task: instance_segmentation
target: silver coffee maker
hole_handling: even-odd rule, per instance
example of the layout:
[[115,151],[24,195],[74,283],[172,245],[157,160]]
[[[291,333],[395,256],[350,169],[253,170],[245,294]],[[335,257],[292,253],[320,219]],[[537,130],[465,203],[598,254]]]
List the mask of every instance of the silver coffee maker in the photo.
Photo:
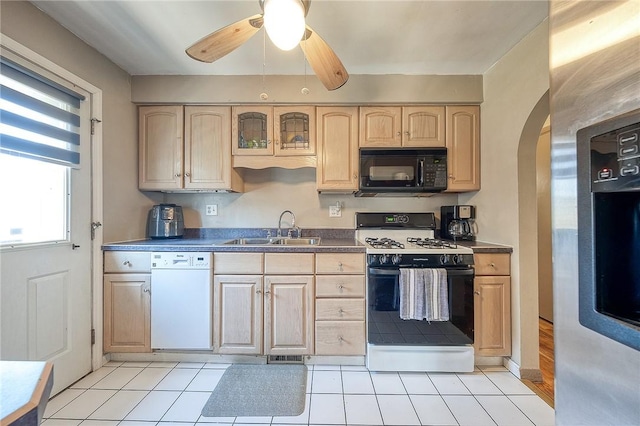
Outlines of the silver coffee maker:
[[455,205],[451,206],[441,206],[441,217],[440,238],[457,241],[458,240],[474,241],[477,234],[477,225],[475,219],[475,207],[471,205]]

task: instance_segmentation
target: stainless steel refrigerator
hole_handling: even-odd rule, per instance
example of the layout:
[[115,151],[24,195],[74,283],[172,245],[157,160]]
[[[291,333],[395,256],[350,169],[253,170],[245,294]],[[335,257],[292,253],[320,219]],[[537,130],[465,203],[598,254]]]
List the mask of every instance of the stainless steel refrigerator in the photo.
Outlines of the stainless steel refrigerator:
[[[610,254],[606,259],[610,271],[616,271],[619,266],[634,269],[640,262],[637,253],[629,255],[624,246],[609,245],[606,249],[593,237],[597,213],[591,210],[597,189],[594,182],[622,179],[624,172],[619,158],[612,167],[601,166],[594,179],[589,176],[582,161],[595,161],[594,154],[584,144],[597,143],[596,135],[618,126],[628,130],[640,115],[640,0],[616,1],[552,1],[550,5],[550,36],[552,164],[552,210],[554,275],[555,391],[556,424],[561,425],[640,425],[640,330],[637,313],[631,313],[625,321],[601,306],[601,297],[591,281],[600,274],[597,263],[605,249]],[[611,240],[634,240],[640,245],[640,227],[628,226],[622,221],[611,220],[610,228],[604,230]],[[640,297],[640,277],[631,273],[623,286],[620,279],[612,278],[609,283],[627,291],[630,297]],[[609,209],[605,215],[614,216],[629,203],[604,203]],[[627,189],[630,200],[640,200],[640,189]],[[627,214],[632,223],[640,222],[640,214]],[[632,201],[630,209],[640,206],[640,202]],[[630,172],[640,160],[633,159]],[[584,296],[589,289],[595,292],[588,297]],[[639,307],[632,300],[628,306]],[[626,303],[627,299],[621,298],[617,301]]]

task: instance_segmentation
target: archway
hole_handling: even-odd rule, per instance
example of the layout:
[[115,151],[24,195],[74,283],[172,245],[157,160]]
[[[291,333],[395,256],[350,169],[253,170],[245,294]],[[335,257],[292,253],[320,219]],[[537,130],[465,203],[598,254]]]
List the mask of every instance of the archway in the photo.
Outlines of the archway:
[[[520,248],[519,262],[520,276],[520,298],[518,302],[520,307],[521,365],[528,365],[539,366],[538,307],[538,237],[536,167],[536,148],[540,133],[546,120],[550,113],[548,90],[540,99],[530,114],[521,133],[518,149],[518,194],[519,216],[518,221]],[[541,381],[542,377],[539,367],[520,370],[521,378],[536,381]]]

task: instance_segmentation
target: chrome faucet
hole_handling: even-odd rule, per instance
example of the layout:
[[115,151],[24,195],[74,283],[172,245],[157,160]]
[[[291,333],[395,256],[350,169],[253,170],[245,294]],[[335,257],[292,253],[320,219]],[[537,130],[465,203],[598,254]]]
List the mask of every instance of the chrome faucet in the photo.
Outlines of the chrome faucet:
[[[295,221],[295,216],[293,212],[289,210],[286,210],[281,213],[278,224],[277,237],[281,237],[282,235],[282,228],[281,230],[282,223],[282,219],[285,214],[288,213],[290,214],[292,218],[291,223],[291,228],[296,228]],[[289,236],[291,236],[291,230],[289,230]]]

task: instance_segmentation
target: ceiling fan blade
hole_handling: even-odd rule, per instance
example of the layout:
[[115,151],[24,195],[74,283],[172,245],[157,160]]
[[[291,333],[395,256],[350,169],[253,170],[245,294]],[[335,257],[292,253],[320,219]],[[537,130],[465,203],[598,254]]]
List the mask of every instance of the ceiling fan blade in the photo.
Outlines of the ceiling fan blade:
[[349,77],[348,73],[339,58],[329,46],[317,33],[307,26],[305,36],[300,44],[305,56],[318,78],[328,90],[333,90],[337,89],[346,83]]
[[185,50],[187,55],[196,60],[209,63],[217,60],[231,52],[250,39],[263,25],[263,18],[261,14],[258,14],[234,23],[218,30],[204,37]]

